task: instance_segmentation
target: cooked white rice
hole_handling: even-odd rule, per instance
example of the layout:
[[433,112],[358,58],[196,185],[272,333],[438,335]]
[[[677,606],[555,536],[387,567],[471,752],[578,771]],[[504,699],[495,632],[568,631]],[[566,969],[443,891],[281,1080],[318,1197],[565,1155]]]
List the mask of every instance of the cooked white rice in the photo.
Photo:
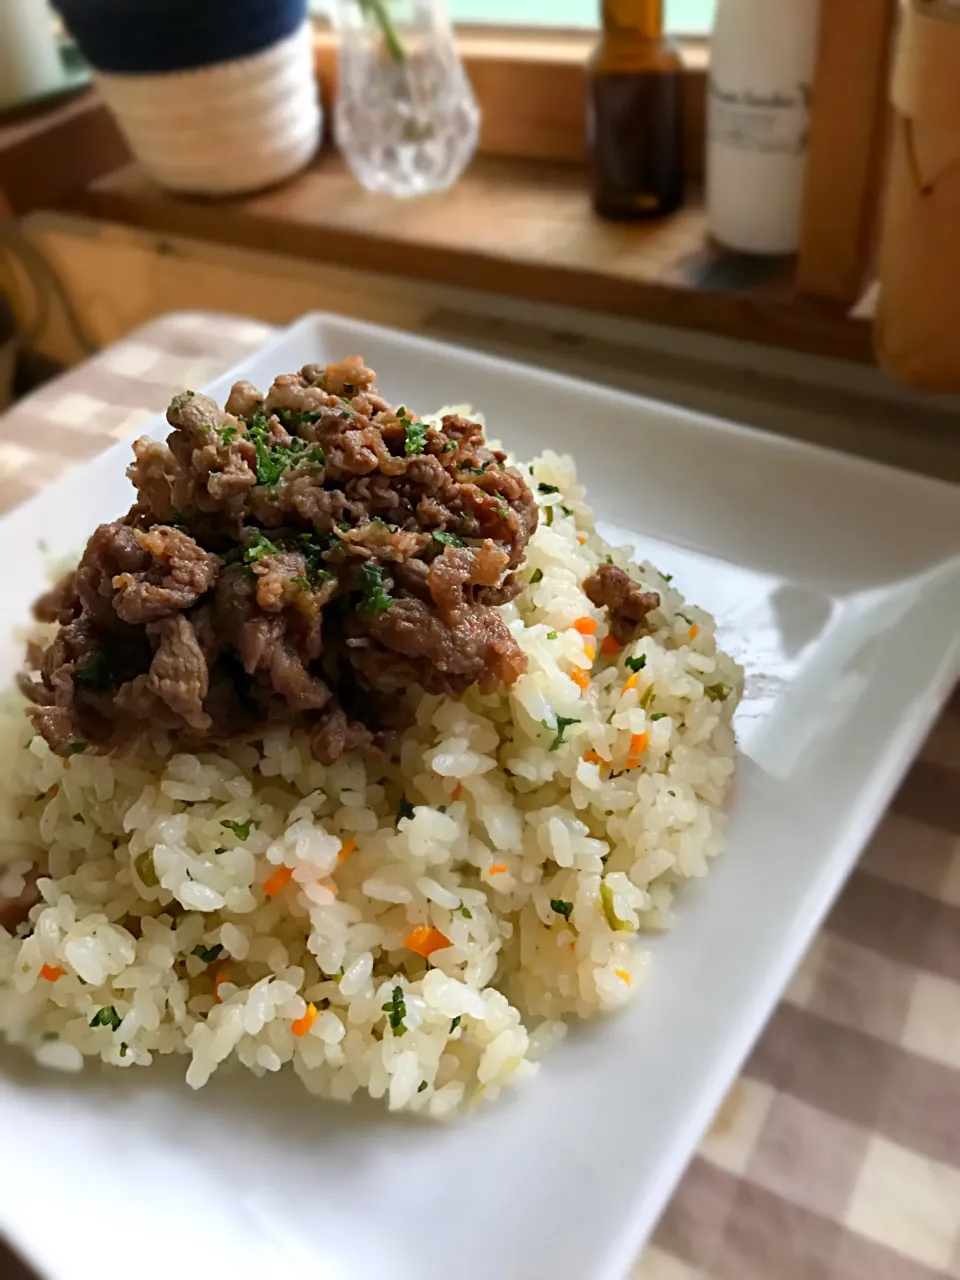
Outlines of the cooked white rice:
[[[670,925],[672,897],[685,879],[704,876],[722,845],[722,807],[734,767],[733,713],[743,684],[739,667],[716,647],[713,619],[685,602],[666,577],[598,537],[571,459],[547,452],[533,462],[529,479],[541,505],[541,524],[528,549],[524,592],[501,612],[530,663],[513,688],[484,696],[473,688],[461,701],[424,695],[396,759],[372,763],[352,754],[325,768],[311,758],[305,735],[285,731],[221,754],[177,754],[158,736],[132,757],[59,759],[31,732],[19,704],[3,714],[7,767],[0,818],[0,893],[15,893],[41,853],[50,859],[40,902],[14,938],[0,927],[0,1031],[48,1065],[73,1071],[89,1056],[118,1067],[147,1066],[158,1052],[190,1055],[185,1079],[198,1088],[231,1057],[258,1074],[291,1065],[311,1092],[345,1101],[362,1089],[390,1106],[439,1118],[538,1071],[537,1059],[563,1035],[564,1020],[618,1008],[637,994],[647,961],[640,934]],[[648,634],[613,657],[601,654],[607,613],[592,606],[580,584],[608,556],[662,596]],[[450,941],[425,959],[404,944],[417,927],[433,928]],[[573,623],[594,619],[597,633],[584,636]],[[570,677],[590,673],[585,690]]]

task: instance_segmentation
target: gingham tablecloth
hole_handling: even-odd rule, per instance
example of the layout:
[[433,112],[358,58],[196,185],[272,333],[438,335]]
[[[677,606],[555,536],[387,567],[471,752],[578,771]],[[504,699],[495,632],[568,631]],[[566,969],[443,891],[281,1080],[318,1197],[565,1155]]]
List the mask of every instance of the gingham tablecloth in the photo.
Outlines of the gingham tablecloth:
[[[632,1275],[639,1280],[960,1280],[960,700],[957,696],[935,729],[718,1115]],[[151,323],[13,407],[0,421],[0,511],[9,507],[118,438],[130,435],[177,390],[203,383],[258,347],[274,329],[236,316],[182,312]]]

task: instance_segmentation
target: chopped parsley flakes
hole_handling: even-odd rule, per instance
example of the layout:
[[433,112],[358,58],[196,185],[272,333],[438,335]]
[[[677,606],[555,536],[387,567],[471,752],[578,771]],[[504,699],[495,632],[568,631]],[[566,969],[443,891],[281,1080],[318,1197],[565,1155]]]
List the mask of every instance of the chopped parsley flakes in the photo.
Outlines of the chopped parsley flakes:
[[222,441],[226,446],[232,443],[237,431],[237,426],[226,424],[219,427],[219,433]]
[[462,1015],[458,1015],[452,1019],[450,1027],[450,1033],[452,1034],[457,1028],[461,1023],[462,1019]]
[[552,910],[569,922],[574,903],[557,899],[553,899],[550,903]]
[[457,534],[444,531],[434,531],[432,535],[433,539],[443,545],[448,545],[456,547],[464,547],[464,542]]
[[425,453],[427,425],[421,422],[413,422],[401,415],[402,411],[398,415],[398,419],[403,423],[406,429],[404,448],[405,455],[409,457]]
[[185,390],[172,398],[168,407],[168,413],[176,413],[183,409],[189,401],[194,398],[195,392],[191,390]]
[[135,858],[133,864],[142,883],[149,888],[153,888],[159,886],[159,879],[151,850],[146,850]]
[[646,655],[641,655],[635,658],[629,656],[625,661],[625,665],[633,672],[638,672],[644,668],[646,664]]
[[249,565],[268,555],[276,555],[279,549],[260,529],[254,530],[254,536],[245,549],[243,558],[245,563]]
[[89,1024],[90,1027],[95,1027],[108,1026],[114,1031],[121,1025],[122,1019],[118,1014],[114,1006],[110,1005],[102,1008],[94,1015]]
[[616,913],[614,905],[614,895],[612,890],[603,880],[600,885],[600,905],[610,929],[617,932],[622,931],[633,931],[633,927],[630,923],[619,918]]
[[538,487],[539,492],[549,495],[550,494],[555,494],[560,492],[559,487],[555,485],[540,483]]
[[556,630],[552,630],[547,633],[547,639],[552,640],[558,639],[558,633]]
[[307,449],[307,442],[296,436],[292,437],[289,444],[285,445],[274,438],[270,430],[269,419],[262,410],[258,410],[251,419],[248,425],[248,434],[254,444],[256,452],[256,475],[258,484],[268,487],[273,487],[278,483],[284,471],[298,461]]
[[[551,752],[557,750],[564,741],[564,735],[567,728],[573,725],[581,722],[579,719],[556,716],[555,738],[548,749]],[[548,722],[544,721],[543,724],[546,729],[554,729]]]
[[472,913],[468,907],[463,902],[462,901],[458,907],[454,908],[452,914],[458,914],[467,919],[473,919]]
[[716,684],[709,686],[705,686],[704,691],[710,701],[725,701],[729,695],[730,691],[722,684]]
[[392,993],[391,1000],[382,1006],[383,1011],[388,1013],[389,1024],[395,1037],[399,1037],[405,1034],[407,1029],[404,1023],[406,1012],[403,990],[401,986],[394,986]]
[[245,840],[249,837],[251,830],[258,825],[253,819],[249,819],[244,822],[240,822],[232,820],[221,820],[220,825],[224,828],[231,831],[238,839]]
[[112,687],[114,682],[109,658],[103,650],[94,650],[74,672],[74,683],[88,689],[98,691]]
[[210,963],[216,960],[223,950],[223,945],[218,943],[210,947],[206,947],[199,943],[193,950],[191,954],[199,958],[205,963]]
[[543,578],[543,570],[538,568],[531,574],[530,583],[532,585],[539,583]]
[[418,1093],[422,1092],[428,1088],[428,1081],[424,1080],[420,1082],[417,1091]]
[[667,713],[655,713],[650,716],[651,723],[667,717]]
[[383,588],[383,567],[366,560],[360,567],[358,573],[363,598],[359,607],[360,616],[369,620],[392,607],[394,598]]

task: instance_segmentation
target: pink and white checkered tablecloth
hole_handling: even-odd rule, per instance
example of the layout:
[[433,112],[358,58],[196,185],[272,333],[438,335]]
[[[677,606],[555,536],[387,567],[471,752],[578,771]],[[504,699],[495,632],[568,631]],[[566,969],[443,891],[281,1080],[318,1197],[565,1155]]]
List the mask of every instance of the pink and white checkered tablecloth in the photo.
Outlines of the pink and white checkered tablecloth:
[[[639,1280],[960,1280],[960,699],[957,695],[935,729],[717,1117],[633,1273]],[[118,438],[130,435],[177,390],[203,383],[258,347],[274,329],[240,317],[182,312],[156,320],[21,402],[0,419],[0,510],[6,509]]]

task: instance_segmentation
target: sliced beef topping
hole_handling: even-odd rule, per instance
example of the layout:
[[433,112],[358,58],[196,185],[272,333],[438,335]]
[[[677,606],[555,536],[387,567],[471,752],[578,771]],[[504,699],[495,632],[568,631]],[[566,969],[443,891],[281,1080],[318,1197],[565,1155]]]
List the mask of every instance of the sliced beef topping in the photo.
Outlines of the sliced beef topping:
[[354,355],[331,366],[312,365],[277,378],[264,396],[248,382],[236,383],[222,411],[210,397],[185,391],[174,398],[166,415],[172,430],[165,443],[139,440],[129,474],[138,496],[128,515],[96,530],[75,573],[37,603],[40,614],[61,627],[46,651],[33,650],[21,680],[34,722],[56,752],[122,750],[147,724],[164,728],[191,745],[261,734],[275,722],[301,724],[309,730],[317,759],[328,761],[399,727],[411,688],[458,694],[476,682],[485,690],[517,679],[525,659],[495,608],[521,589],[516,573],[537,520],[537,506],[523,478],[485,443],[480,425],[456,414],[427,424],[405,406],[391,407],[375,389],[375,374]]
[[193,626],[183,613],[151,623],[147,628],[147,633],[157,646],[147,677],[147,688],[153,693],[191,729],[203,734],[210,726],[210,717],[202,708],[209,689],[209,669]]
[[190,537],[179,530],[168,526],[158,525],[147,531],[135,531],[136,542],[150,556],[147,565],[142,569],[117,575],[111,583],[117,592],[112,603],[115,611],[124,622],[147,624],[191,607],[209,590],[215,581],[220,568],[220,558],[205,551]]
[[595,573],[584,581],[583,588],[591,602],[598,607],[607,607],[610,617],[610,630],[615,640],[622,645],[629,643],[645,627],[647,615],[660,606],[660,598],[657,593],[644,591],[622,568],[609,564],[601,564]]

